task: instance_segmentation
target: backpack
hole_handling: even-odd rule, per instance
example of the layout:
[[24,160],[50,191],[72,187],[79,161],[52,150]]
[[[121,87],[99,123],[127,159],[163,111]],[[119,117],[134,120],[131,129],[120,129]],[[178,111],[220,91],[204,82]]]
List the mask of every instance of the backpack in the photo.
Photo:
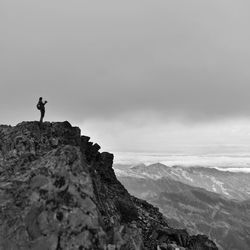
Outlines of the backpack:
[[39,111],[41,108],[41,106],[39,102],[36,106]]

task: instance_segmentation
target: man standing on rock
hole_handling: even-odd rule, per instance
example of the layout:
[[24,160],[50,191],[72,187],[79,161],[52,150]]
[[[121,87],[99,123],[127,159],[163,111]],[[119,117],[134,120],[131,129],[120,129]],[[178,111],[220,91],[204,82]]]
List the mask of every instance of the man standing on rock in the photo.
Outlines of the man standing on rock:
[[39,99],[39,102],[37,104],[37,109],[40,110],[41,114],[40,123],[41,125],[43,123],[43,119],[45,114],[45,105],[47,102],[46,100],[44,103],[41,96]]

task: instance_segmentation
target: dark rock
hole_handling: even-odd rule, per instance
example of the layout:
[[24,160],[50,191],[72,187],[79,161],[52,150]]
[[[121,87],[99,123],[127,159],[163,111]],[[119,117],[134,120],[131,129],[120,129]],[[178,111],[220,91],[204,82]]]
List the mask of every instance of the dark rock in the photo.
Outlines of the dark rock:
[[90,138],[80,135],[80,128],[72,127],[69,122],[57,123],[50,123],[46,122],[41,126],[36,122],[23,122],[14,127],[8,126],[0,126],[0,250],[53,250],[106,249],[135,250],[145,249],[152,250],[161,247],[170,247],[174,244],[187,249],[218,249],[206,236],[189,236],[185,230],[178,230],[170,228],[159,210],[148,203],[131,196],[124,187],[117,179],[112,166],[114,157],[111,153],[99,153],[100,145],[89,142]]

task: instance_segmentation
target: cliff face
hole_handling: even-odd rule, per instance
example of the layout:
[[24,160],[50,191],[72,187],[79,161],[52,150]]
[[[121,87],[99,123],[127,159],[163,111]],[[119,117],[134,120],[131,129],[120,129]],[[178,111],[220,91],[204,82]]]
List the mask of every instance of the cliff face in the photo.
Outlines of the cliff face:
[[58,123],[44,123],[42,129],[37,122],[23,122],[14,127],[6,126],[0,126],[0,250],[72,250],[95,249],[150,249],[176,249],[177,245],[181,249],[218,249],[205,235],[189,236],[185,230],[178,230],[170,228],[162,214],[156,208],[144,201],[131,196],[116,178],[113,168],[113,155],[105,152],[100,154],[100,145],[89,142],[89,137],[81,136],[79,128],[71,126],[68,122]]

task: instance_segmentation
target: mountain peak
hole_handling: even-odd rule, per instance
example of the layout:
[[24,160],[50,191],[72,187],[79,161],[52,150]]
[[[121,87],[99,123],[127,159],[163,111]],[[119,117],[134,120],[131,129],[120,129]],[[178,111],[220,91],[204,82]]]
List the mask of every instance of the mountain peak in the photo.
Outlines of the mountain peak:
[[159,169],[160,168],[165,168],[163,169],[169,168],[169,167],[159,162],[153,164],[151,164],[147,167],[151,168],[155,168]]
[[184,230],[171,229],[158,209],[142,200],[132,197],[116,177],[113,168],[113,154],[105,152],[99,152],[100,148],[98,144],[90,142],[90,137],[81,135],[79,127],[74,127],[67,121],[65,122],[43,123],[41,127],[38,122],[23,122],[14,127],[4,125],[0,125],[0,202],[1,206],[0,219],[0,250],[18,249],[27,250],[42,250],[119,249],[164,249],[163,245],[174,243],[184,249],[217,249],[214,243],[206,237],[191,236]]

